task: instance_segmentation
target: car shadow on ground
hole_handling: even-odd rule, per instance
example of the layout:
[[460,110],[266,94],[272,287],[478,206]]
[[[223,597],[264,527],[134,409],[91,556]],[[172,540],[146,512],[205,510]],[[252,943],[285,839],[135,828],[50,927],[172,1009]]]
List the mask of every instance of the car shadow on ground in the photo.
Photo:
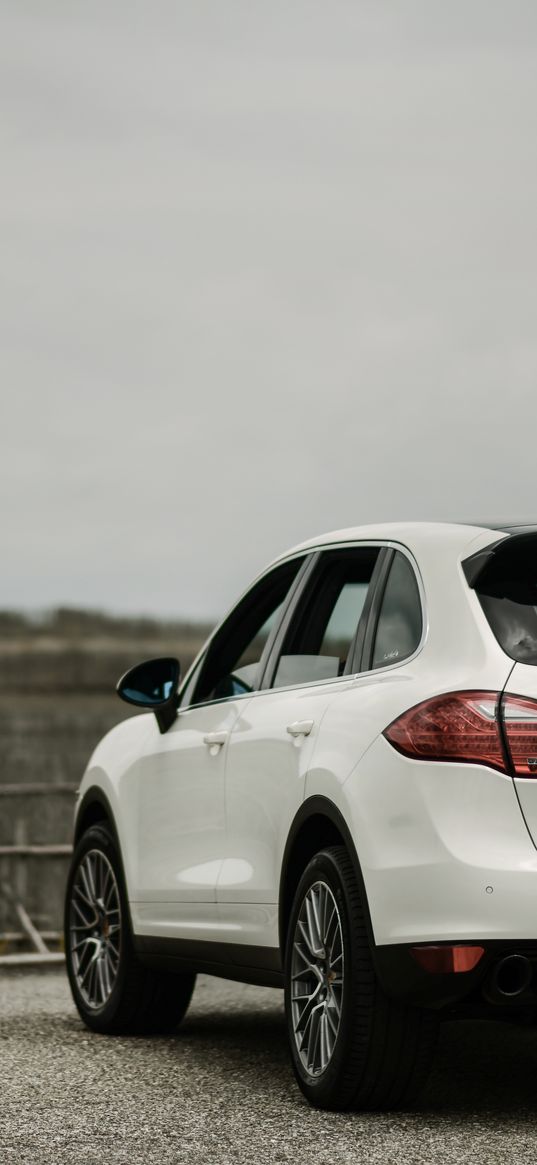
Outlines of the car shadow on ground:
[[[537,1122],[537,1027],[524,1027],[513,1024],[472,1021],[460,1021],[441,1024],[432,1070],[418,1102],[404,1111],[464,1119],[471,1114],[494,1114],[495,1119]],[[187,1018],[175,1038],[209,1056],[214,1052],[220,1063],[226,1061],[236,1074],[242,1068],[249,1079],[253,1064],[260,1073],[259,1084],[266,1084],[268,1075],[281,1079],[282,1071],[289,1077],[290,1070],[284,1017],[280,1010],[260,1012],[252,1011],[203,1013]]]
[[209,1012],[187,1016],[177,1033],[177,1038],[186,1041],[194,1047],[205,1048],[209,1054],[212,1050],[233,1060],[236,1069],[242,1059],[246,1071],[250,1071],[254,1060],[258,1062],[261,1057],[265,1066],[279,1073],[283,1064],[289,1065],[285,1020],[281,1009],[255,1011],[252,1007],[252,1011]]
[[436,1054],[429,1079],[420,1099],[419,1110],[452,1115],[493,1113],[495,1119],[525,1119],[534,1122],[537,1118],[536,1093],[537,1069],[537,1026],[523,1026],[507,1022],[461,1021],[441,1024]]

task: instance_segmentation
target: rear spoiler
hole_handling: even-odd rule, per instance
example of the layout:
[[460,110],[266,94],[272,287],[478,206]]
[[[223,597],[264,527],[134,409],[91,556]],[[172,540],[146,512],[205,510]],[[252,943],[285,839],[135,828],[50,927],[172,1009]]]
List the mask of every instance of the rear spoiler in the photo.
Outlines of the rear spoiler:
[[527,527],[522,529],[520,533],[506,531],[504,536],[495,542],[462,561],[462,568],[469,586],[474,590],[485,571],[493,562],[501,563],[502,558],[506,557],[510,553],[522,550],[533,543],[535,547],[535,552],[537,557],[537,527]]

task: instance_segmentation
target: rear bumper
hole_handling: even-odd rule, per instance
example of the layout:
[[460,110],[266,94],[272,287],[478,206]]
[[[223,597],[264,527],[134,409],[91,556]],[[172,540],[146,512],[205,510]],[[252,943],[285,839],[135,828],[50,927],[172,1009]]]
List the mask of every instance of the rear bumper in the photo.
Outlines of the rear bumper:
[[[415,957],[416,944],[397,944],[374,947],[373,954],[377,975],[384,993],[391,998],[410,1005],[436,1010],[448,1010],[455,1013],[465,1011],[499,1015],[503,1012],[537,1007],[537,940],[495,941],[476,939],[470,945],[483,947],[484,953],[474,970],[448,973],[432,973],[424,970]],[[527,982],[511,993],[504,993],[499,986],[502,981],[498,974],[499,968],[506,965],[503,961],[515,955],[527,961]]]

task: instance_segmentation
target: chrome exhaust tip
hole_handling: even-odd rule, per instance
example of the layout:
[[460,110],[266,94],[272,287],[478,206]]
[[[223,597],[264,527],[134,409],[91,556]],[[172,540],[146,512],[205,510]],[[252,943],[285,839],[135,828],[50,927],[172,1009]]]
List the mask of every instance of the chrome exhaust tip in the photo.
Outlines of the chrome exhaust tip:
[[529,988],[533,974],[531,962],[527,957],[517,954],[503,957],[493,968],[490,984],[493,994],[502,999],[513,999],[523,994]]

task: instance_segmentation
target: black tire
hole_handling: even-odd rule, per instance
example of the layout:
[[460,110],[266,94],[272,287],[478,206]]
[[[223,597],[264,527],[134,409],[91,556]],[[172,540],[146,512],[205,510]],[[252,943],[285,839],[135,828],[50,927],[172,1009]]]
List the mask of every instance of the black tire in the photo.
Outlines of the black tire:
[[[368,940],[362,896],[349,854],[342,845],[323,849],[310,861],[297,887],[288,929],[285,965],[285,1004],[292,1063],[299,1086],[309,1101],[317,1107],[335,1110],[363,1109],[373,1110],[394,1108],[415,1098],[426,1075],[434,1047],[437,1019],[434,1013],[396,1003],[384,996],[376,976]],[[317,930],[321,937],[316,947],[329,958],[320,957],[317,971],[310,941]],[[319,930],[316,919],[323,912],[324,923]]]
[[[119,1034],[161,1033],[172,1031],[183,1018],[190,1002],[196,978],[195,974],[171,974],[146,967],[138,959],[133,947],[128,906],[121,860],[113,834],[104,822],[88,829],[81,838],[74,852],[66,889],[64,927],[66,963],[73,998],[82,1019],[89,1028],[102,1033]],[[108,911],[95,904],[107,902]]]

